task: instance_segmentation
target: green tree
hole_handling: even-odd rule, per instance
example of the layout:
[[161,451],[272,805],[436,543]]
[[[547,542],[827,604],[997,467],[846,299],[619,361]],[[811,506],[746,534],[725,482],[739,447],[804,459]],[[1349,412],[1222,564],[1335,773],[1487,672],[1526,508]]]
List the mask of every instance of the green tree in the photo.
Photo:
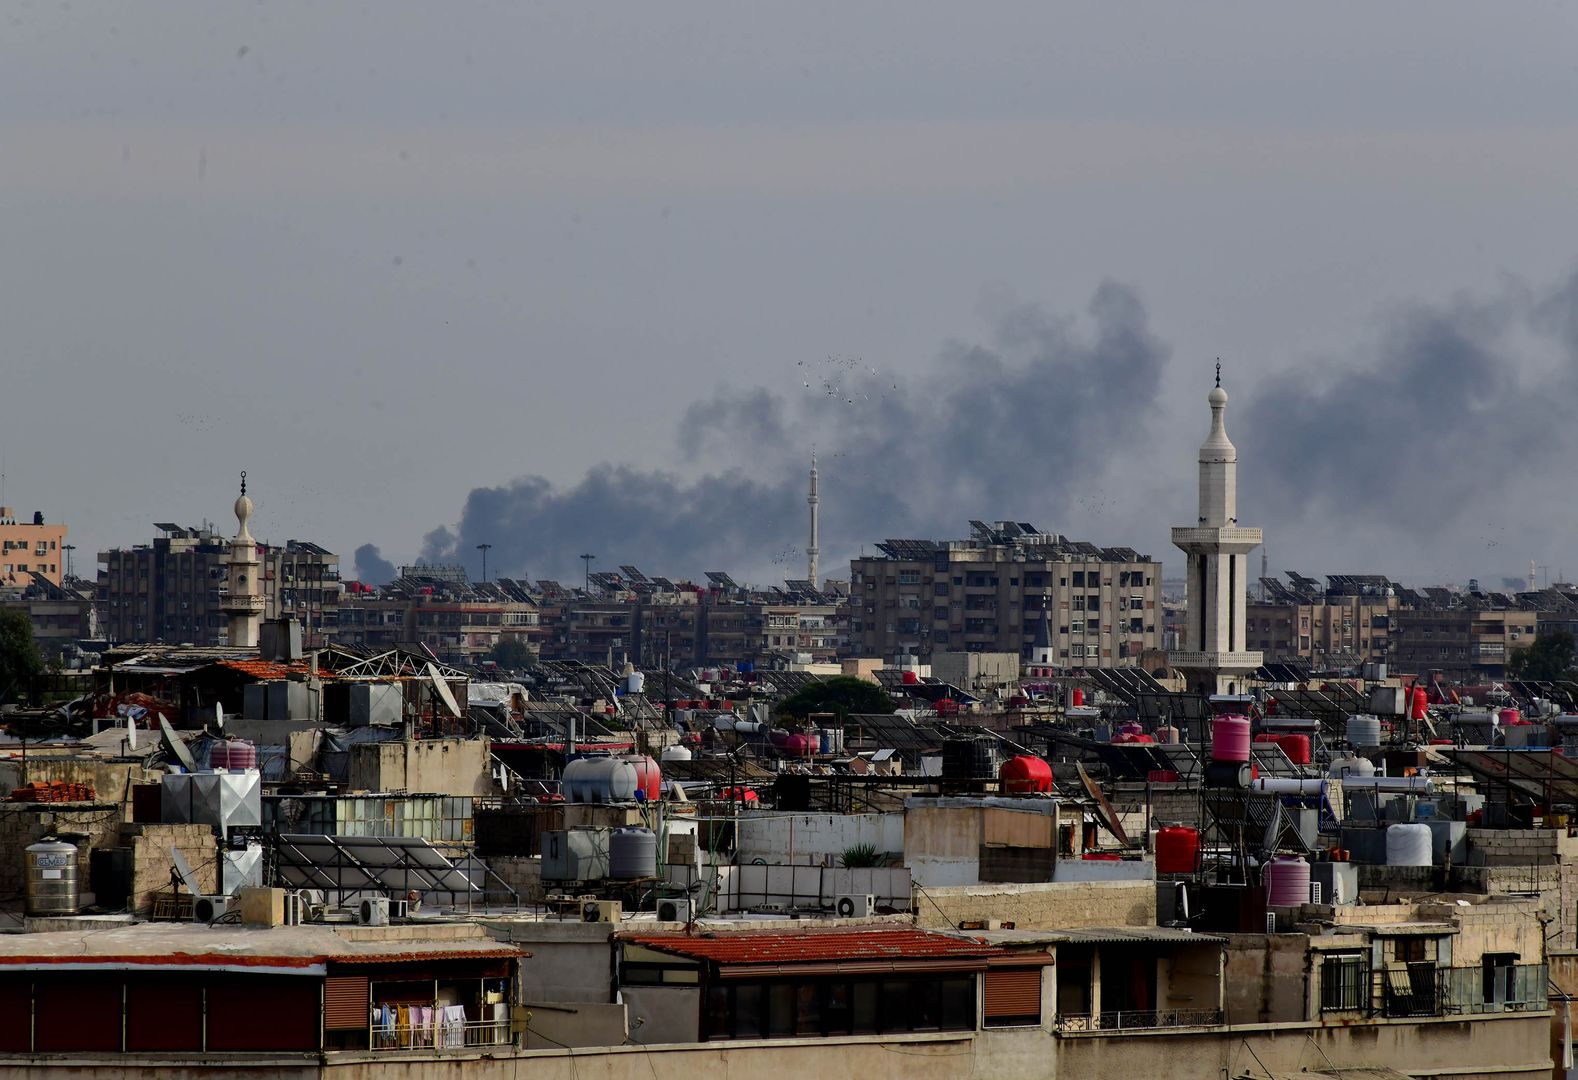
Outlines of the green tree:
[[519,670],[530,665],[533,658],[532,652],[526,642],[516,637],[501,637],[490,653],[490,658],[503,670]]
[[34,637],[31,619],[25,611],[13,608],[0,609],[0,702],[21,697],[25,691],[28,681],[44,671],[44,662]]
[[1538,681],[1547,681],[1568,678],[1574,676],[1575,640],[1572,634],[1564,630],[1554,630],[1541,635],[1528,647],[1514,650],[1507,666],[1507,675],[1513,678]]
[[893,713],[896,708],[895,702],[879,685],[853,677],[842,676],[810,684],[778,703],[777,710],[780,716],[802,719],[814,713],[834,713],[841,722],[852,713]]

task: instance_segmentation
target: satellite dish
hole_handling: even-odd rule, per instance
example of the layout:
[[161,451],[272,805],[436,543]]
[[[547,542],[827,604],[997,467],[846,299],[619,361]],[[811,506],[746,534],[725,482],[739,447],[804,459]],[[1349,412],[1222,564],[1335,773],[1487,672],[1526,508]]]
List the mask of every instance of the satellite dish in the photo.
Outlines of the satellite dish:
[[137,731],[135,720],[132,716],[126,715],[126,745],[128,749],[135,749],[137,746]]
[[158,718],[161,736],[161,744],[166,752],[188,772],[196,772],[197,768],[194,761],[184,743],[170,726],[163,715],[159,713]]
[[181,882],[193,896],[199,895],[200,891],[198,879],[183,854],[172,844],[171,853],[175,872]]
[[225,719],[221,704],[216,700],[215,705],[216,727],[219,732],[223,732]]
[[457,719],[462,715],[461,710],[453,694],[438,669],[432,662],[427,662],[426,667],[426,673],[438,696],[448,712]]

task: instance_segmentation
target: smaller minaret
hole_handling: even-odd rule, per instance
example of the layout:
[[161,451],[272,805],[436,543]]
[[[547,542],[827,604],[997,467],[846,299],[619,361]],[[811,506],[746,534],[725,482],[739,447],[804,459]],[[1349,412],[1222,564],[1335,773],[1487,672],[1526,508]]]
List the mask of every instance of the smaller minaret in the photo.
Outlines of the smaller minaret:
[[1041,617],[1037,626],[1032,649],[1031,664],[1039,667],[1049,667],[1053,665],[1053,646],[1049,598],[1042,598]]
[[238,521],[238,532],[231,542],[228,558],[228,594],[220,608],[228,618],[228,643],[233,647],[256,647],[259,643],[259,631],[265,600],[260,590],[260,563],[256,542],[249,532],[249,523],[254,507],[246,492],[246,473],[242,470],[240,494],[233,507]]
[[807,498],[809,510],[809,541],[807,549],[808,569],[808,579],[813,590],[818,587],[819,533],[819,483],[815,452],[813,448],[809,478],[809,492]]

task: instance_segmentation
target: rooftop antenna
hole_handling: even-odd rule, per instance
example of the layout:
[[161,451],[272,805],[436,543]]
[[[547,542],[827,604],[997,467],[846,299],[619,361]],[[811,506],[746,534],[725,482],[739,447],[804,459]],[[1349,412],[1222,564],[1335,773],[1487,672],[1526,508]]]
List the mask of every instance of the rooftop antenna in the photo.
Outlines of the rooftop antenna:
[[596,558],[595,554],[585,553],[578,557],[585,563],[585,573],[584,586],[586,593],[590,593],[589,581],[590,565]]

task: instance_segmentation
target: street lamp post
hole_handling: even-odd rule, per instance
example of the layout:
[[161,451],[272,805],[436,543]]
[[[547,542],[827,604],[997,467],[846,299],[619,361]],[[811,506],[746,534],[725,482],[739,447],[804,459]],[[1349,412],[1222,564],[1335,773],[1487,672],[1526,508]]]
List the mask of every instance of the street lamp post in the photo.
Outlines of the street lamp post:
[[482,555],[482,572],[481,579],[484,584],[487,580],[487,568],[486,563],[487,557],[487,553],[493,545],[490,543],[481,543],[476,546]]
[[584,590],[590,595],[589,577],[591,563],[597,557],[593,554],[588,553],[578,556],[585,564]]

